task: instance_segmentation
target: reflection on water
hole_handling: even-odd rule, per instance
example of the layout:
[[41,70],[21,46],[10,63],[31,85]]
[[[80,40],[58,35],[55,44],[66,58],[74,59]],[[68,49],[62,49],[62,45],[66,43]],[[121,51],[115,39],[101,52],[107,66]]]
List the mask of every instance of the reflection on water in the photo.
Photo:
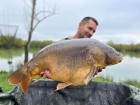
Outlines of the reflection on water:
[[[9,69],[12,70],[10,69],[15,70],[17,69],[17,65],[22,64],[23,64],[24,60],[24,50],[22,49],[7,49],[9,50],[5,49],[0,49],[0,72],[1,70],[4,71],[9,71]],[[29,59],[31,59],[33,55],[34,54],[40,49],[31,49],[30,53],[29,54]],[[12,61],[12,64],[11,65],[7,63],[10,61]]]
[[[4,71],[8,71],[8,73],[10,68],[10,71],[12,67],[12,70],[16,70],[18,65],[21,64],[23,64],[24,60],[24,54],[22,54],[22,55],[14,57],[15,58],[3,59],[5,58],[0,58],[0,63],[1,61],[0,66],[0,70]],[[30,52],[29,54],[29,59],[33,58],[32,57],[32,55]],[[12,64],[10,65],[9,66],[8,61],[12,61]]]
[[[107,75],[112,76],[115,81],[128,79],[135,80],[133,79],[138,80],[140,80],[140,71],[139,67],[140,63],[140,54],[138,53],[123,53],[124,57],[121,63],[114,65],[106,67],[106,69],[105,69],[100,73],[98,74],[100,75],[109,76]],[[12,59],[12,66],[11,66],[15,71],[17,66],[17,65],[23,63],[24,59],[24,55],[23,50],[15,50],[10,53],[10,51],[0,50],[0,70],[9,71],[9,67],[8,60]],[[34,50],[29,53],[29,59],[31,59],[33,55],[37,50]]]

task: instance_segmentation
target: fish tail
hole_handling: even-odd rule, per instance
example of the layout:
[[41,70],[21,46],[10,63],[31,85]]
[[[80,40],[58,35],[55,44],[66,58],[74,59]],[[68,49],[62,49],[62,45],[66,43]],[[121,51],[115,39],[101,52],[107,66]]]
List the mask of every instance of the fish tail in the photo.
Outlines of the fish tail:
[[31,78],[31,76],[24,73],[23,70],[27,69],[26,68],[22,68],[18,70],[13,73],[8,77],[8,81],[9,83],[16,84],[20,83],[21,88],[24,93],[25,95],[29,87],[30,83],[33,78],[32,76]]

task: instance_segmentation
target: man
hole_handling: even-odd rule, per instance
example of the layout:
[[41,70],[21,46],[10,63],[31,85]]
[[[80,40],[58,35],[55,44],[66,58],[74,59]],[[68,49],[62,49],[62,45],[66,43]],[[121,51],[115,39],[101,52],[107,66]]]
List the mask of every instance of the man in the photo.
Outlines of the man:
[[[83,18],[81,22],[79,24],[78,29],[76,34],[68,37],[63,39],[66,40],[75,39],[84,38],[91,38],[93,36],[93,32],[94,34],[98,25],[98,22],[95,18],[91,17],[86,17],[84,18]],[[50,75],[49,71],[45,70],[41,72],[40,75],[41,77],[46,78],[51,78],[51,73]],[[103,68],[101,67],[97,67],[97,70],[95,75],[99,72],[101,72]]]

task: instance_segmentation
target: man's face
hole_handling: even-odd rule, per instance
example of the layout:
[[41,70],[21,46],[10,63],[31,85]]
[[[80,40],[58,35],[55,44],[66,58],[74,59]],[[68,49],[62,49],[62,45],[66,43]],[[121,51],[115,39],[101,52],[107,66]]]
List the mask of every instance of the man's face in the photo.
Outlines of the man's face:
[[84,23],[80,23],[79,26],[79,33],[81,38],[88,38],[92,37],[92,36],[95,31],[97,27],[96,23],[94,21],[90,20],[89,19],[88,23],[82,24]]

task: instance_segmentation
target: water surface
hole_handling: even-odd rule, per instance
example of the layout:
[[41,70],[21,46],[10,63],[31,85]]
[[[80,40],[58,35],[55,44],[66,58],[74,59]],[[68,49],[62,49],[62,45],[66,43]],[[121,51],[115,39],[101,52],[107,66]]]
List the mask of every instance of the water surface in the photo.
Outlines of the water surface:
[[[115,81],[122,80],[130,79],[131,80],[136,80],[140,81],[140,54],[138,53],[125,53],[122,62],[115,65],[109,66],[105,68],[107,69],[103,69],[103,71],[98,75],[108,76],[112,76]],[[18,65],[22,63],[23,65],[24,59],[24,51],[22,50],[16,50],[9,52],[11,51],[0,50],[0,70],[8,71],[11,70],[16,70],[17,66]],[[29,53],[29,59],[31,59],[33,55],[37,50],[35,51],[33,51]],[[11,63],[9,66],[8,61],[12,61],[12,65]]]

